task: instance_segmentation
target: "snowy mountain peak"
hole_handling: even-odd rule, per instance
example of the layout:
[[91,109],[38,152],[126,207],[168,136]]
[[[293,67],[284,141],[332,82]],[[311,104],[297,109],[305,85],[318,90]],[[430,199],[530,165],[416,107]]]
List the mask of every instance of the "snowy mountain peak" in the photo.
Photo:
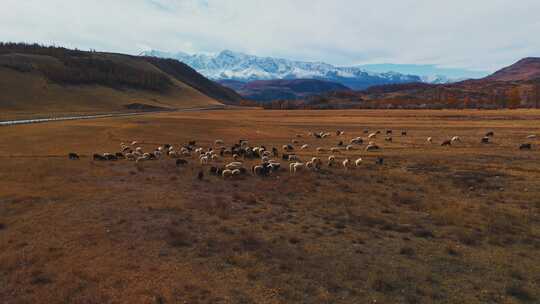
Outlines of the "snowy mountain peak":
[[190,55],[182,52],[170,53],[152,50],[140,55],[176,59],[189,65],[203,75],[214,80],[231,80],[244,81],[280,79],[315,79],[333,81],[354,89],[363,89],[370,86],[397,83],[422,82],[421,77],[392,72],[379,73],[370,72],[358,67],[339,67],[322,62],[312,62],[296,61],[279,58],[255,56],[229,50],[224,50],[215,55],[199,54]]

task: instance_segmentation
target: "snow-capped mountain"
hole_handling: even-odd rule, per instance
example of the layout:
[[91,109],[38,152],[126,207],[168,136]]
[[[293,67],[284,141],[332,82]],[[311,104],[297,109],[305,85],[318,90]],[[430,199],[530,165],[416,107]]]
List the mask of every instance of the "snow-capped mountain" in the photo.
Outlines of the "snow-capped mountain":
[[176,59],[187,64],[208,78],[215,80],[234,80],[246,82],[257,80],[288,79],[315,79],[333,81],[354,89],[363,89],[375,85],[399,83],[422,82],[421,77],[414,75],[407,75],[394,72],[377,73],[368,71],[358,67],[338,67],[322,62],[307,62],[268,57],[260,57],[226,50],[216,54],[204,54],[168,53],[153,50],[141,53],[140,55]]
[[432,75],[430,76],[421,76],[422,83],[423,82],[433,84],[449,84],[458,82],[468,79],[466,78],[450,78],[444,75]]

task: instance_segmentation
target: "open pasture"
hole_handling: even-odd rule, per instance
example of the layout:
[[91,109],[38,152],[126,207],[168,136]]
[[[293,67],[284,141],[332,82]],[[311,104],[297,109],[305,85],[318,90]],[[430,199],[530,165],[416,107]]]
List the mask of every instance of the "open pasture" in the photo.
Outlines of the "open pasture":
[[[0,127],[0,303],[17,303],[537,303],[540,299],[540,139],[529,135],[540,135],[540,111],[520,110],[490,111],[289,111],[236,110],[154,114],[144,116]],[[177,167],[174,159],[166,157],[153,161],[92,161],[93,153],[120,152],[120,144],[135,141],[146,152],[168,143],[176,147],[194,140],[204,149],[215,146],[215,139],[222,139],[227,148],[245,138],[251,146],[277,147],[282,170],[265,177],[252,176],[250,168],[261,160],[243,161],[248,174],[228,179],[208,174],[210,166],[223,166],[232,161],[230,155],[202,167],[197,156],[185,157],[189,165]],[[281,160],[282,146],[295,140],[295,152],[303,163],[316,155],[324,161],[320,170],[302,170],[291,176],[288,161]],[[342,140],[346,146],[354,137],[363,137],[364,143],[346,151],[344,145],[337,154],[328,152]],[[345,158],[362,159],[361,166],[345,170],[340,164]],[[331,136],[321,139],[308,136],[308,132],[330,132]],[[383,149],[371,153],[364,150],[371,140]],[[440,143],[458,135],[462,140],[444,148]],[[326,164],[329,155],[334,154],[339,165],[329,168]],[[69,152],[80,154],[81,160],[67,160]],[[480,141],[491,130],[494,134],[486,144]],[[522,143],[532,143],[532,150],[519,150]],[[392,142],[385,141],[386,130],[392,130]],[[380,130],[376,138],[368,139],[368,134]],[[324,147],[327,151],[318,153],[315,148]]]

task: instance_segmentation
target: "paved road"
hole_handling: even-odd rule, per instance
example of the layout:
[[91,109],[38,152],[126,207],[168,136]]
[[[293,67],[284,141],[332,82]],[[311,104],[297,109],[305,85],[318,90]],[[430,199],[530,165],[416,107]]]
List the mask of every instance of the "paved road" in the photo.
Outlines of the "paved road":
[[93,115],[82,116],[60,117],[53,118],[31,119],[16,120],[6,121],[0,121],[0,126],[8,126],[24,124],[29,124],[51,122],[73,120],[93,119],[115,117],[131,116],[151,114],[170,112],[182,112],[197,111],[216,110],[225,109],[225,106],[212,106],[210,107],[205,107],[193,108],[181,109],[166,111],[148,111],[144,112],[122,113],[101,114]]

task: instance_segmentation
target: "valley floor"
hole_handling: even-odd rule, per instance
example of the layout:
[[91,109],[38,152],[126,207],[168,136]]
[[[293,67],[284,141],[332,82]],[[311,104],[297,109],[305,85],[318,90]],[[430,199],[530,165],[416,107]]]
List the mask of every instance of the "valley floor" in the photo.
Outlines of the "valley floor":
[[[486,111],[284,111],[236,110],[152,114],[140,116],[0,127],[0,303],[10,303],[539,303],[540,295],[540,139],[525,139],[530,134],[540,135],[540,111],[524,110]],[[248,176],[233,180],[208,175],[208,166],[202,181],[196,177],[201,168],[196,158],[188,158],[189,166],[177,168],[173,159],[135,163],[127,161],[97,162],[91,160],[92,153],[117,152],[121,142],[138,141],[146,151],[163,144],[185,144],[192,139],[209,148],[217,138],[230,145],[246,138],[251,144],[280,147],[302,133],[300,140],[311,148],[298,153],[303,160],[316,156],[315,147],[334,147],[339,140],[348,141],[355,136],[367,137],[363,129],[383,131],[375,141],[383,148],[380,152],[364,152],[365,146],[338,154],[338,159],[363,157],[362,167],[351,170],[324,167],[320,172],[303,171],[292,177],[287,170],[266,178]],[[440,147],[441,141],[458,135],[464,141],[451,147]],[[332,131],[330,138],[318,139],[306,136],[309,131]],[[496,133],[490,144],[480,144],[480,140],[488,130]],[[520,143],[532,142],[533,151],[519,151]],[[77,162],[66,159],[69,151],[83,155]],[[383,141],[386,129],[393,129],[393,142]],[[384,156],[384,166],[375,165],[375,158]],[[337,129],[346,131],[340,138],[334,134]],[[435,144],[425,142],[431,135]]]

